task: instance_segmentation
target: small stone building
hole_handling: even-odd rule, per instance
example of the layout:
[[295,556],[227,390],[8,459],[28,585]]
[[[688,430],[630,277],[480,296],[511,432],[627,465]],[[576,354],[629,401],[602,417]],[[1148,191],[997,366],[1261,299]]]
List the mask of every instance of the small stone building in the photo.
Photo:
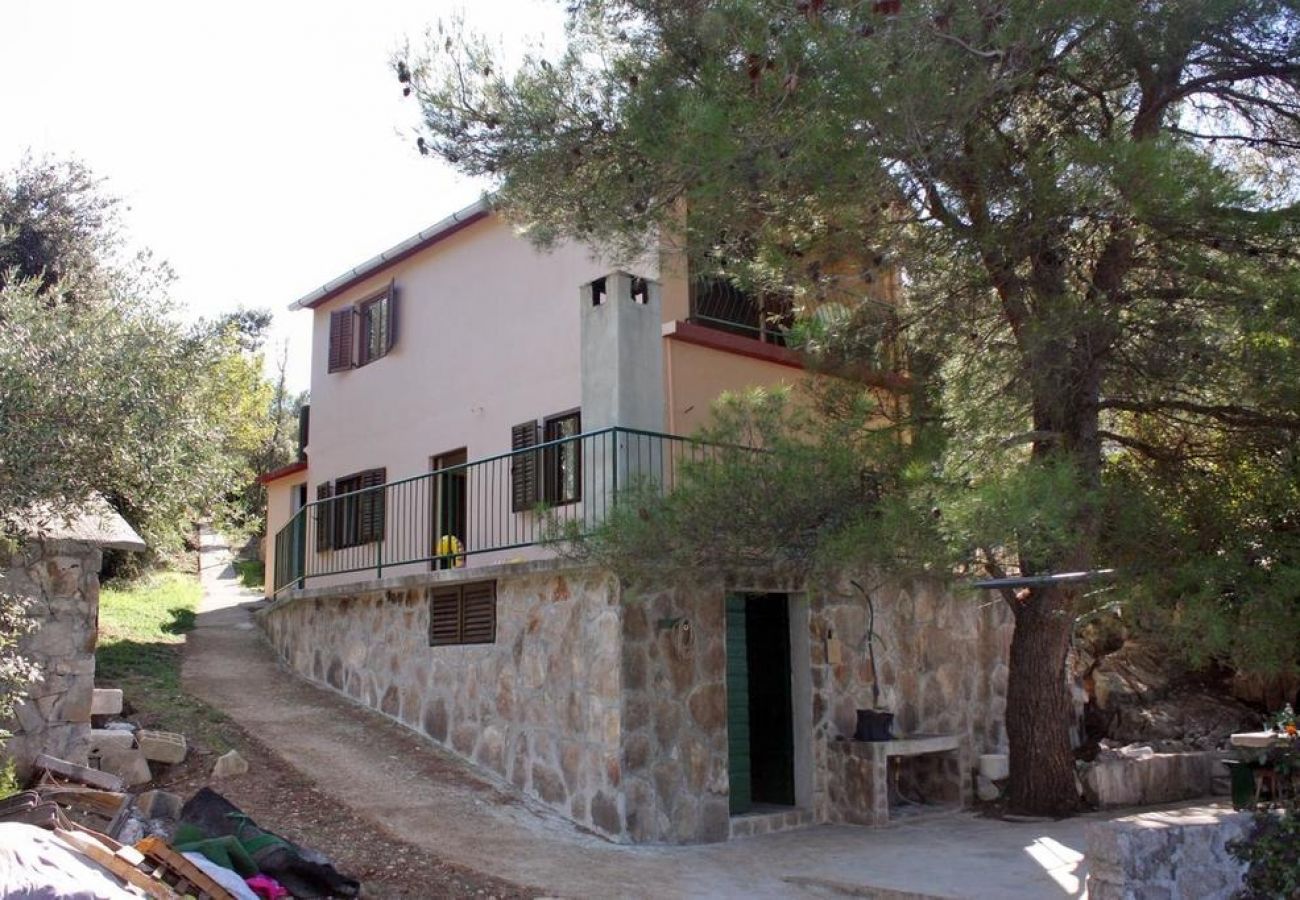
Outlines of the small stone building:
[[394,718],[612,841],[693,844],[815,823],[885,824],[900,798],[952,806],[967,802],[978,755],[1005,748],[1003,720],[1011,623],[1004,606],[950,593],[935,583],[881,584],[871,590],[881,705],[895,712],[895,741],[875,746],[852,740],[858,709],[872,706],[867,602],[849,585],[812,586],[773,577],[733,583],[707,579],[688,587],[629,587],[607,572],[557,559],[418,574],[293,592],[260,611],[260,621],[275,650],[294,671]]
[[20,776],[25,776],[36,757],[44,753],[84,766],[89,749],[99,608],[99,576],[104,549],[141,551],[146,547],[140,536],[100,497],[89,500],[74,517],[36,513],[27,517],[16,546],[0,558],[0,591],[29,598],[35,627],[20,640],[20,652],[40,670],[7,728],[13,735],[3,747],[3,755],[12,759]]

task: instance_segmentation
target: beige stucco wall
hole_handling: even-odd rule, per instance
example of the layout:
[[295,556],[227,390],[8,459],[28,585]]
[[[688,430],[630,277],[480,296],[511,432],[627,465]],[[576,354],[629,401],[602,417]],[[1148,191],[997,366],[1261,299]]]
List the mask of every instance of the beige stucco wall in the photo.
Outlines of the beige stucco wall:
[[671,434],[691,435],[710,420],[712,402],[724,391],[737,391],[756,386],[798,386],[807,378],[803,369],[693,344],[671,337],[664,337],[666,423]]
[[275,536],[289,521],[296,511],[295,494],[298,487],[306,483],[308,476],[305,470],[266,483],[267,497],[267,529],[264,547],[265,581],[265,592],[267,596],[272,596],[276,561]]

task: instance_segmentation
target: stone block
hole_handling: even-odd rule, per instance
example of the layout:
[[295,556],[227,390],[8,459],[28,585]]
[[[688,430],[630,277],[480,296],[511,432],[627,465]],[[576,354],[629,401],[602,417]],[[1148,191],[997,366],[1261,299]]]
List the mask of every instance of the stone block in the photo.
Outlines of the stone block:
[[166,791],[156,790],[151,790],[142,793],[135,798],[135,807],[145,818],[178,818],[184,801],[180,796]]
[[148,731],[142,730],[135,736],[141,750],[148,760],[172,764],[183,762],[187,752],[186,738],[180,734],[158,731]]
[[110,744],[99,749],[99,766],[101,770],[120,777],[126,785],[131,786],[146,783],[152,779],[152,773],[144,754],[137,748],[117,746]]
[[230,777],[244,774],[248,772],[249,766],[246,760],[234,749],[219,757],[211,773],[215,777]]
[[95,688],[93,692],[90,712],[94,715],[116,715],[122,713],[123,703],[123,695],[121,689]]
[[90,729],[90,752],[97,753],[103,748],[110,745],[118,748],[129,749],[135,745],[134,735],[130,732],[117,729]]

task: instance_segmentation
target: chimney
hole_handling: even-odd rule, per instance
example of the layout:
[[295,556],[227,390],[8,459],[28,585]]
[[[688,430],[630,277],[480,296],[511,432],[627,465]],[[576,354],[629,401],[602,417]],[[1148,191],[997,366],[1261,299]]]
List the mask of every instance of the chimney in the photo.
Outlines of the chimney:
[[593,431],[613,426],[660,432],[664,431],[664,401],[660,285],[656,282],[615,271],[580,288],[581,313],[581,412],[584,431]]

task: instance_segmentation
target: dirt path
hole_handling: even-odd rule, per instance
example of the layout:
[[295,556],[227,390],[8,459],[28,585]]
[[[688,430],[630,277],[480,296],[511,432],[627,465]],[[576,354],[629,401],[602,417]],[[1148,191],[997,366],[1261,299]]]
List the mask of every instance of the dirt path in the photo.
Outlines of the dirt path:
[[[249,607],[257,598],[240,589],[227,565],[229,554],[209,535],[203,553],[204,600],[186,648],[184,682],[187,690],[225,713],[310,784],[312,789],[382,833],[394,835],[444,863],[564,897],[721,897],[770,898],[843,896],[898,897],[898,891],[962,898],[1061,898],[1079,895],[1082,819],[1045,827],[991,822],[966,815],[875,830],[827,826],[712,845],[689,847],[620,847],[578,831],[571,823],[480,777],[464,763],[392,721],[282,670],[253,622]],[[1050,861],[1029,849],[1044,839],[1060,852]],[[432,882],[425,896],[461,896]],[[374,865],[383,864],[385,848],[374,848]],[[256,768],[243,778],[256,785]]]

